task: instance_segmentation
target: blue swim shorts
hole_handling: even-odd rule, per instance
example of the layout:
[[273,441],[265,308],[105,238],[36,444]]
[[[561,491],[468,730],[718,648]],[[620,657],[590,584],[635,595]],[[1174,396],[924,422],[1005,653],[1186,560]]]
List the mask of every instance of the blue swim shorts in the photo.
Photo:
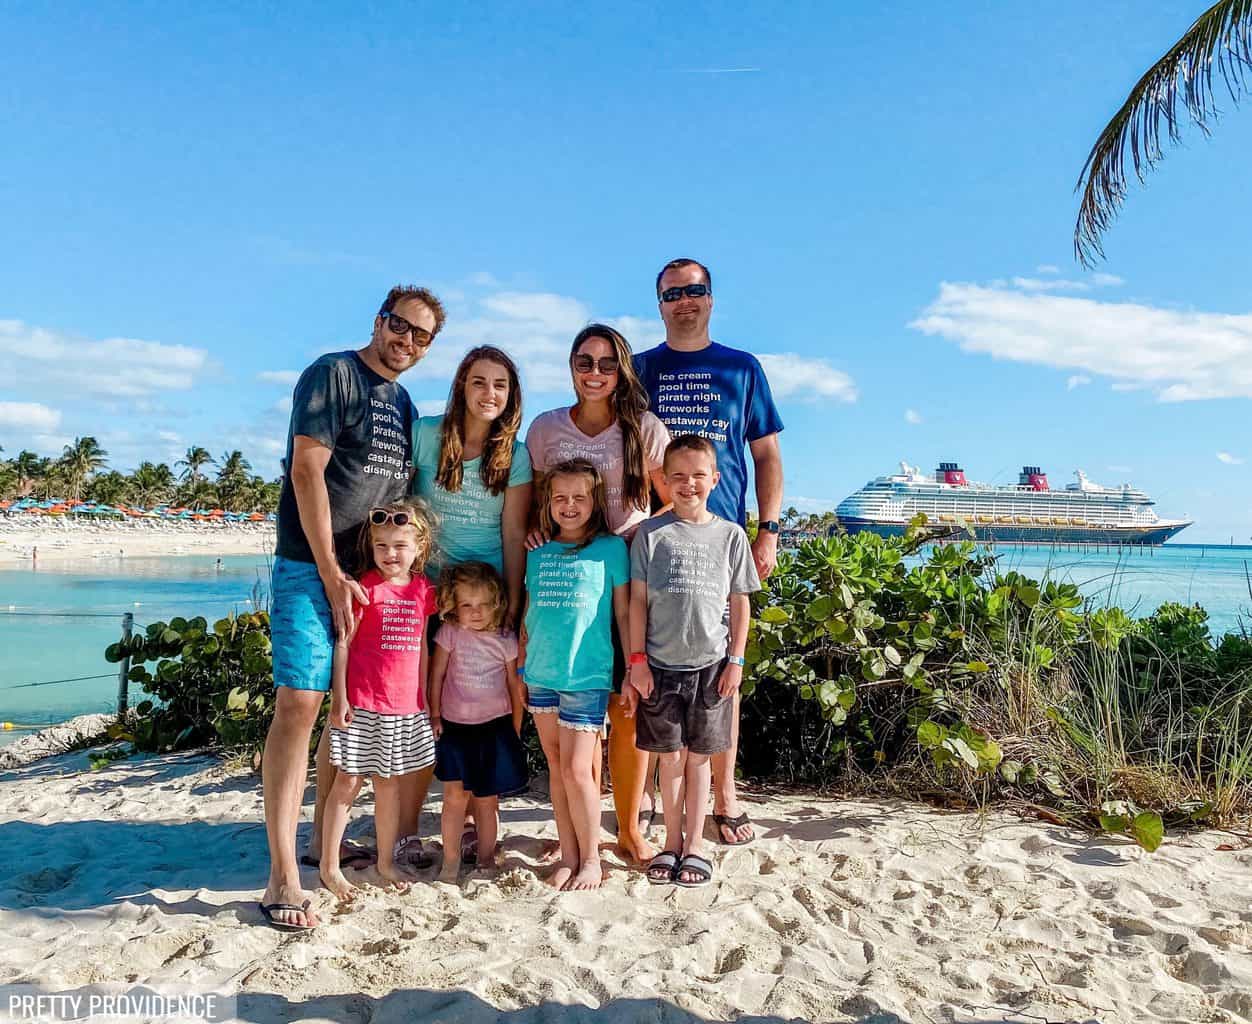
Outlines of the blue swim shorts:
[[335,635],[332,614],[316,564],[275,557],[271,580],[271,636],[274,685],[303,690],[327,692],[331,687]]
[[611,691],[607,689],[576,691],[559,691],[528,685],[528,708],[532,714],[557,714],[559,725],[579,731],[599,731],[604,725]]

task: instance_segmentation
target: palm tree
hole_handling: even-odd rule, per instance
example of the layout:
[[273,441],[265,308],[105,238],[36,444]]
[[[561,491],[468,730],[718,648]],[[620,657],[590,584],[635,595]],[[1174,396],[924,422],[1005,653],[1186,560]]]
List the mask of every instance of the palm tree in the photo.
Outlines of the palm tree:
[[95,476],[86,489],[86,497],[102,504],[115,505],[127,500],[130,489],[130,481],[125,475],[117,471],[112,471]]
[[251,483],[249,475],[251,466],[238,449],[228,453],[224,453],[220,461],[217,479],[217,491],[222,507],[232,511],[237,511],[246,506]]
[[1103,258],[1102,237],[1114,220],[1127,192],[1127,155],[1139,182],[1163,157],[1163,130],[1171,144],[1180,142],[1180,103],[1193,123],[1206,133],[1219,114],[1214,93],[1214,67],[1218,70],[1233,101],[1237,101],[1245,89],[1247,72],[1252,68],[1252,0],[1221,0],[1202,14],[1175,45],[1140,78],[1121,107],[1100,134],[1087,159],[1078,183],[1083,195],[1074,235],[1075,257],[1088,268]]
[[84,485],[96,471],[107,465],[107,451],[103,450],[94,437],[88,436],[75,439],[72,445],[66,445],[59,461],[61,472],[69,492],[64,496],[76,500],[80,499]]
[[183,472],[180,477],[182,481],[194,484],[206,477],[200,471],[205,465],[212,465],[215,461],[207,449],[197,446],[187,448],[184,458],[175,463],[175,468],[183,467]]
[[48,458],[39,456],[28,450],[23,450],[10,462],[18,477],[17,486],[18,496],[22,497],[30,493],[35,487],[38,481],[48,473],[50,462]]
[[145,509],[149,509],[167,499],[173,491],[175,482],[173,474],[168,465],[163,463],[157,464],[146,461],[141,463],[131,475],[129,483],[131,499],[135,504]]

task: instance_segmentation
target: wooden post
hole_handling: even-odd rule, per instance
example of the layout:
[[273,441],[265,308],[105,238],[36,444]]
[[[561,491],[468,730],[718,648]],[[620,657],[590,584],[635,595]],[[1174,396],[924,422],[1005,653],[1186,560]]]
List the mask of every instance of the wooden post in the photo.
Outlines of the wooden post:
[[119,664],[119,670],[117,700],[117,715],[119,722],[126,717],[128,710],[128,679],[130,667],[129,642],[131,638],[134,617],[132,612],[125,612],[122,617],[122,635],[121,642],[125,652]]

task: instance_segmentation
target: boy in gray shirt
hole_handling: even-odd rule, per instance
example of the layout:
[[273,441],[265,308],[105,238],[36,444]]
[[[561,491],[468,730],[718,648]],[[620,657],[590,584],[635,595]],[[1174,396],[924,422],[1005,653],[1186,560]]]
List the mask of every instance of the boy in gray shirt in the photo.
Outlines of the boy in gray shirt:
[[633,713],[637,708],[636,747],[658,754],[666,836],[665,849],[648,864],[649,882],[693,887],[709,883],[713,867],[701,852],[711,773],[709,756],[729,749],[734,709],[733,696],[741,684],[750,613],[749,594],[761,588],[744,529],[708,511],[708,494],[719,481],[715,449],[707,439],[691,434],[676,437],[666,449],[663,470],[672,495],[673,511],[642,522],[631,545],[630,673],[625,692]]

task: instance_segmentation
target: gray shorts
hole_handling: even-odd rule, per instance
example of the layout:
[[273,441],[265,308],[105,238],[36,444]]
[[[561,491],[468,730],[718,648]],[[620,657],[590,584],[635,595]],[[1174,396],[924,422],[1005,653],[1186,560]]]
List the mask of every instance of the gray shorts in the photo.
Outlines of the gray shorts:
[[677,670],[651,666],[654,686],[650,697],[640,702],[636,716],[636,745],[639,750],[660,753],[670,753],[685,748],[696,754],[712,755],[729,749],[733,722],[734,696],[722,698],[718,691],[718,682],[727,660],[694,670]]

